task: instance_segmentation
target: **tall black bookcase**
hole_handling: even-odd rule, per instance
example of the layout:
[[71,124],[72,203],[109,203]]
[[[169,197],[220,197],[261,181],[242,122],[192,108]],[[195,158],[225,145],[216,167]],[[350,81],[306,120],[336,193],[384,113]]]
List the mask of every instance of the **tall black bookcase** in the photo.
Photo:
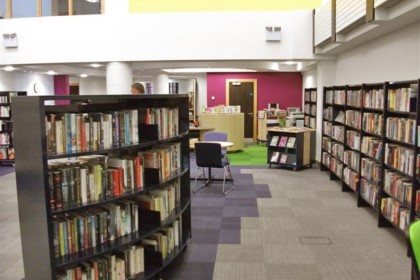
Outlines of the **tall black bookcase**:
[[26,95],[26,92],[6,91],[4,92],[0,92],[0,165],[13,165],[14,163],[15,155],[13,141],[13,131],[12,118],[11,101],[11,97],[16,96],[22,96]]
[[[80,273],[92,263],[99,265],[112,263],[113,257],[137,245],[144,247],[144,272],[133,276],[126,276],[127,279],[152,279],[171,263],[186,246],[191,236],[191,209],[190,196],[188,95],[181,95],[118,95],[62,97],[58,96],[33,96],[13,98],[14,125],[16,156],[16,179],[25,279],[58,279],[67,273]],[[64,205],[64,182],[57,186],[55,182],[51,182],[52,162],[63,161],[72,166],[83,157],[103,160],[99,165],[105,169],[107,165],[102,165],[104,159],[115,157],[123,159],[153,151],[161,147],[168,148],[174,146],[180,148],[173,155],[179,163],[176,168],[172,165],[169,173],[164,178],[159,175],[163,170],[159,166],[147,168],[144,158],[141,176],[145,182],[140,188],[127,189],[124,181],[122,193],[108,193],[109,187],[118,184],[107,177],[105,171],[99,174],[101,184],[95,185],[104,187],[99,198],[83,202],[83,192],[77,196],[77,190],[72,194],[75,199]],[[91,119],[103,116],[98,122],[99,129],[88,137],[95,135],[100,139],[97,144],[86,147],[71,149],[71,152],[58,152],[51,149],[51,140],[49,134],[52,119],[73,114],[77,116],[91,116]],[[87,217],[98,222],[98,230],[88,231],[88,236],[98,236],[95,246],[87,246],[87,242],[94,242],[89,239],[78,239],[74,246],[79,246],[75,253],[60,254],[62,248],[57,246],[57,242],[62,242],[61,237],[57,232],[57,224],[77,218],[82,219]],[[162,213],[140,207],[137,197],[146,195],[173,183],[178,184],[179,192],[170,211],[165,219],[161,219]],[[110,229],[112,213],[120,213],[108,210],[117,205],[130,205],[139,210],[130,214],[131,229],[138,221],[138,230],[103,240],[99,240],[99,235],[113,235]],[[167,234],[176,224],[178,231],[172,231],[178,238],[178,244],[165,253],[144,242],[159,234]],[[164,128],[172,120],[163,118],[159,124],[149,124],[150,112],[169,109],[178,114],[170,113],[175,130],[168,134]],[[114,129],[118,122],[112,122],[112,132],[105,130],[105,116],[120,114],[119,129]],[[86,228],[72,231],[64,232],[70,238],[86,237]],[[117,130],[121,141],[110,141],[108,147],[100,143],[103,139],[112,134],[114,139]],[[137,141],[133,143],[122,143],[121,139],[126,139],[129,132]],[[63,204],[58,206],[56,192],[61,186]],[[108,218],[95,220],[99,212],[109,214]],[[129,127],[122,119],[139,120]],[[71,129],[62,134],[64,139]],[[85,168],[76,164],[76,168]],[[57,103],[65,105],[50,105]]]
[[317,102],[317,88],[305,88],[304,91],[304,123],[305,127],[316,129],[316,124]]
[[[322,142],[321,151],[321,170],[329,171],[331,180],[339,180],[343,191],[354,191],[357,195],[357,207],[370,206],[378,213],[378,227],[394,227],[406,235],[409,224],[420,217],[418,215],[420,196],[419,186],[420,154],[418,135],[420,112],[420,103],[418,95],[420,80],[409,81],[326,87],[324,89]],[[343,141],[342,134],[346,134]]]

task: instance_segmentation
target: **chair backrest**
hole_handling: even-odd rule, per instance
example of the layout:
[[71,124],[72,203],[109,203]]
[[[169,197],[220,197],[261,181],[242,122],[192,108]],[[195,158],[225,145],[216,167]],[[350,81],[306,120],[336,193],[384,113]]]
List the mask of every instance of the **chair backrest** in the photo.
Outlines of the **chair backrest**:
[[223,166],[221,154],[222,153],[221,149],[221,145],[217,143],[204,143],[197,142],[195,145],[196,164],[200,167],[216,167],[223,168]]
[[227,133],[223,132],[206,132],[204,135],[204,141],[221,141],[226,142],[228,138],[228,137]]
[[413,255],[412,257],[413,261],[416,265],[417,272],[418,270],[419,272],[420,262],[420,221],[415,221],[417,222],[412,223],[409,228],[409,239]]

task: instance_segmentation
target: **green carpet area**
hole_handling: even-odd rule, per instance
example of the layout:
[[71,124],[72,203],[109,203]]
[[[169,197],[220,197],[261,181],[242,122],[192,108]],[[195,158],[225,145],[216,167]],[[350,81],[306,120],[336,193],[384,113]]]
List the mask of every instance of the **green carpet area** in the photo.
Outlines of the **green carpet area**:
[[267,165],[267,147],[264,145],[251,145],[238,152],[229,152],[227,155],[230,161],[231,166],[232,165]]

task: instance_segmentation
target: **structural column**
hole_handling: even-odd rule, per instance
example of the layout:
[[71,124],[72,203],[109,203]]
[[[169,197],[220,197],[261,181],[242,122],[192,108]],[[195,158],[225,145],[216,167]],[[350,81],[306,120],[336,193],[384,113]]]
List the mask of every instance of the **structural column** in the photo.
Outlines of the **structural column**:
[[132,64],[127,62],[111,62],[107,64],[106,73],[106,88],[107,94],[131,94],[132,75]]
[[163,73],[159,73],[153,77],[153,94],[168,94],[169,92],[169,78],[167,74]]

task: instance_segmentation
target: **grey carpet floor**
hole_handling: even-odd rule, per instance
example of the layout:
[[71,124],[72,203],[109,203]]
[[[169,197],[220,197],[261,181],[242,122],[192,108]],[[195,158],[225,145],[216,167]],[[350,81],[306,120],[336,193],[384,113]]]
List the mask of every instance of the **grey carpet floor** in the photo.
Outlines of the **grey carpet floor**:
[[[407,249],[405,241],[401,234],[394,229],[377,227],[377,215],[371,208],[356,208],[356,196],[351,193],[343,193],[337,183],[329,180],[328,176],[317,169],[308,169],[297,172],[273,168],[259,167],[232,167],[236,189],[225,197],[221,194],[221,184],[215,184],[192,195],[192,238],[186,249],[180,256],[162,275],[163,279],[187,279],[266,280],[277,279],[292,280],[297,279],[347,280],[358,279],[405,280],[410,279],[410,260],[407,256]],[[15,280],[24,278],[20,242],[14,172],[0,177],[0,280]],[[191,166],[191,175],[195,176],[195,167]],[[215,171],[215,176],[221,176],[220,171]]]

